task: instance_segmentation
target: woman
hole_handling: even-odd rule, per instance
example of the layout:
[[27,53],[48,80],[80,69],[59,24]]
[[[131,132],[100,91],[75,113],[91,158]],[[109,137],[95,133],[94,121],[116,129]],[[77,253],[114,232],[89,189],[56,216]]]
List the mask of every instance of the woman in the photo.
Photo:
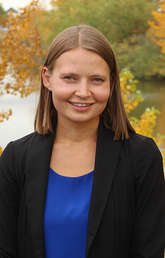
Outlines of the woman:
[[164,248],[165,222],[165,192],[162,161],[161,154],[152,139],[136,134],[128,120],[123,105],[117,66],[114,54],[108,41],[98,30],[86,25],[67,28],[55,38],[50,47],[42,70],[41,89],[39,102],[35,120],[35,132],[9,144],[4,151],[0,160],[0,258],[57,258],[61,257],[80,258],[136,258],[140,257],[153,258],[163,258]]

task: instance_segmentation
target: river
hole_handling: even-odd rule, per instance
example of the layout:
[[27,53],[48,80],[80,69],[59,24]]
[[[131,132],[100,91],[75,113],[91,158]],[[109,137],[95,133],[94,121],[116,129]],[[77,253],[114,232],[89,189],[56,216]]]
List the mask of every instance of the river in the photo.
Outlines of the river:
[[8,109],[12,109],[12,114],[9,118],[9,120],[3,120],[5,121],[0,123],[0,145],[3,149],[5,147],[7,143],[11,141],[19,138],[34,131],[34,125],[33,127],[35,114],[37,104],[38,96],[37,92],[33,92],[32,94],[27,97],[22,98],[21,99],[19,95],[15,96],[14,95],[6,94],[0,97],[0,111],[4,110],[7,111]]
[[[10,116],[9,120],[4,122],[0,123],[0,145],[3,149],[8,142],[12,141],[32,132],[33,130],[33,125],[38,98],[38,94],[39,93],[35,92],[25,98],[20,98],[20,95],[15,96],[7,94],[0,97],[0,111],[5,110],[12,109],[13,114]],[[160,133],[165,135],[165,81],[140,81],[137,86],[137,90],[141,90],[144,101],[133,111],[131,115],[138,117],[143,113],[145,109],[149,107],[154,107],[162,112],[158,117],[157,123],[154,134]]]
[[142,92],[143,102],[140,103],[139,106],[130,114],[138,118],[140,118],[140,117],[147,107],[148,108],[154,107],[157,109],[161,112],[157,119],[157,125],[155,126],[154,135],[156,136],[158,133],[162,135],[165,135],[165,80],[155,80],[151,81],[139,81],[139,83],[137,85],[137,89],[141,91]]

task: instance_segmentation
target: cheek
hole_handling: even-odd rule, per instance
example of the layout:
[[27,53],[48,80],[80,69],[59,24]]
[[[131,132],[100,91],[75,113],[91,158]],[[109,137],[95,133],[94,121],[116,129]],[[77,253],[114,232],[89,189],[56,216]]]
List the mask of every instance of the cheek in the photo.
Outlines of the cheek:
[[59,85],[54,85],[52,89],[53,100],[56,101],[64,101],[68,99],[69,99],[69,98],[71,94],[71,93],[68,89],[67,87],[63,87],[62,85],[58,84]]
[[105,103],[106,101],[106,104],[110,95],[110,87],[107,87],[103,89],[98,89],[96,94],[95,92],[95,99],[99,102]]

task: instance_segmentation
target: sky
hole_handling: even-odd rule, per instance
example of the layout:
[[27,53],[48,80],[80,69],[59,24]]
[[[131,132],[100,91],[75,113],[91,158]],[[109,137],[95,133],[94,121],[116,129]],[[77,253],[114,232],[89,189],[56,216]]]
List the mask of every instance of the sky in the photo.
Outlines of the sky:
[[[2,3],[2,5],[5,11],[6,11],[10,8],[12,7],[13,8],[17,10],[18,10],[19,7],[23,7],[27,5],[32,1],[28,0],[0,0],[0,3]],[[49,0],[39,0],[39,2],[41,2],[48,10],[50,7],[49,2],[51,1]]]

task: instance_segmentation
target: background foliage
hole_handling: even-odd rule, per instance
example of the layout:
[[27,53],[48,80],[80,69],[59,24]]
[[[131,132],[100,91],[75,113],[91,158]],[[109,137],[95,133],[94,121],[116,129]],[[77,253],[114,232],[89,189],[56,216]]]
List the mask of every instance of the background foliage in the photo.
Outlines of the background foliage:
[[[84,23],[92,25],[101,31],[109,40],[117,56],[119,67],[121,71],[120,76],[124,102],[130,120],[137,132],[153,138],[153,131],[159,111],[153,108],[147,108],[139,119],[130,116],[132,110],[136,108],[142,100],[141,92],[136,89],[137,80],[133,78],[164,78],[165,76],[165,14],[165,2],[161,3],[153,0],[140,0],[136,1],[132,0],[99,0],[95,1],[85,0],[51,0],[52,8],[50,11],[46,11],[37,1],[33,1],[30,5],[20,9],[16,16],[12,12],[8,17],[1,4],[0,7],[0,23],[7,31],[2,33],[0,39],[0,95],[7,94],[14,94],[19,93],[22,97],[27,95],[36,90],[39,84],[39,75],[45,53],[53,38],[61,31],[67,27]],[[0,122],[8,118],[12,113],[11,109],[7,111],[0,111]],[[154,139],[160,147],[162,143],[163,137],[159,135]],[[10,75],[11,80],[5,81],[6,75]],[[122,69],[128,67],[130,69]]]
[[84,23],[92,25],[101,31],[110,41],[117,57],[120,70],[124,67],[129,67],[136,78],[165,78],[165,71],[163,64],[165,65],[165,56],[161,53],[159,44],[152,40],[153,29],[151,29],[150,23],[147,21],[154,20],[154,15],[160,7],[159,1],[153,0],[137,0],[139,1],[131,0],[97,0],[92,1],[88,0],[52,0],[52,10],[43,16],[42,17],[38,17],[37,24],[42,40],[43,47],[47,48],[54,37],[61,31],[67,27]]
[[[2,38],[0,44],[0,97],[4,94],[15,94],[20,93],[21,97],[26,96],[38,88],[39,82],[38,84],[39,75],[42,64],[42,59],[45,54],[45,50],[42,49],[41,46],[40,36],[38,31],[34,24],[32,23],[33,13],[36,8],[37,1],[33,1],[29,6],[22,8],[18,14],[14,15],[13,12],[10,13],[4,25],[7,31],[2,34]],[[11,108],[7,111],[0,111],[0,122],[4,122],[4,119],[9,119],[9,117],[12,113]],[[8,79],[5,77],[8,76]],[[2,152],[1,148],[0,152]]]
[[153,30],[153,33],[152,38],[154,42],[162,48],[162,53],[165,54],[165,2],[163,1],[160,2],[160,6],[158,10],[159,11],[154,11],[152,12],[155,21],[149,21],[149,24]]

